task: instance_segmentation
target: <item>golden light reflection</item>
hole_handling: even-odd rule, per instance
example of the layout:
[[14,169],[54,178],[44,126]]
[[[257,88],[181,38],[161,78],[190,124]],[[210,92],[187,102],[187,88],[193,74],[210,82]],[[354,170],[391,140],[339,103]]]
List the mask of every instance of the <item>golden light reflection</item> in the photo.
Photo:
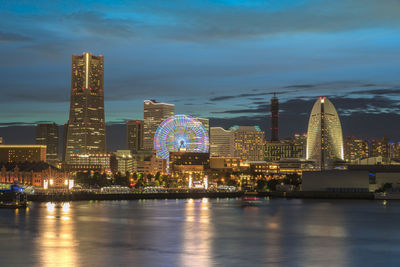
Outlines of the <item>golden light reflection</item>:
[[49,202],[46,203],[47,211],[51,213],[54,212],[55,207],[55,203]]
[[40,233],[37,239],[39,251],[41,258],[41,266],[77,266],[78,264],[77,253],[78,243],[75,236],[75,221],[70,220],[70,216],[74,216],[69,203],[52,203],[48,202],[44,210],[45,214],[43,222],[40,226],[39,231]]
[[203,198],[200,202],[200,200],[194,201],[193,199],[189,199],[186,203],[185,208],[185,214],[184,216],[185,220],[183,228],[183,243],[181,258],[182,266],[193,266],[195,258],[196,266],[200,266],[205,267],[214,265],[212,261],[212,244],[213,228],[210,221],[210,204],[208,200]]

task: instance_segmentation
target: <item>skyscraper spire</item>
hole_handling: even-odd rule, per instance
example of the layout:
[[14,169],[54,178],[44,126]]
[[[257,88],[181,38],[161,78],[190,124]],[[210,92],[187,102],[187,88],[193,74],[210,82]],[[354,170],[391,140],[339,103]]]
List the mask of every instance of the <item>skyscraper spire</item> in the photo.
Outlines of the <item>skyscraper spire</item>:
[[273,141],[279,141],[278,128],[278,124],[279,114],[278,116],[279,110],[279,102],[277,97],[276,96],[276,92],[274,92],[274,95],[270,102],[271,122],[271,129],[270,127],[271,132],[271,136],[270,140]]

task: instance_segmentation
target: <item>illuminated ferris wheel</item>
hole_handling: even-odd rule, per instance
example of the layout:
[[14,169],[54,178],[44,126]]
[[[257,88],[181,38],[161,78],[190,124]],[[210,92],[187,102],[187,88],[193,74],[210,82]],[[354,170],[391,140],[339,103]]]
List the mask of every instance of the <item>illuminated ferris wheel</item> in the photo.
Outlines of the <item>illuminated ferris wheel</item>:
[[161,123],[157,129],[154,138],[154,148],[158,157],[168,160],[169,158],[169,152],[177,152],[179,151],[205,153],[209,151],[209,139],[208,132],[200,121],[188,115],[176,115],[168,118]]

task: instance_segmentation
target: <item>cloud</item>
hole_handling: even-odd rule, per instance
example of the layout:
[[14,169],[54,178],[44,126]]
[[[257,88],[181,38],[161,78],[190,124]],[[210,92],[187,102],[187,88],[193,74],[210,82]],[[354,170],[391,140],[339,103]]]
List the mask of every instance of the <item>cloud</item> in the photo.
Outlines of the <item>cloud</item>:
[[296,3],[292,1],[273,5],[268,2],[258,2],[257,6],[238,4],[201,4],[193,2],[186,6],[180,1],[173,1],[174,4],[166,5],[159,5],[157,1],[144,4],[142,11],[139,7],[139,12],[151,12],[158,17],[160,21],[164,20],[170,22],[150,27],[156,34],[163,37],[177,40],[201,42],[212,39],[225,39],[264,36],[286,33],[312,33],[329,32],[334,33],[354,30],[376,28],[400,28],[400,20],[398,16],[400,10],[400,3],[395,0],[388,0],[383,3],[379,0],[356,1],[352,0],[330,1],[316,1],[310,0]]
[[76,26],[76,31],[83,31],[89,34],[99,36],[103,38],[112,37],[121,37],[125,38],[134,36],[133,26],[135,26],[136,22],[130,19],[113,18],[107,17],[107,15],[99,12],[89,11],[80,11],[67,15],[64,22],[70,23]]
[[32,39],[32,38],[15,33],[8,33],[0,31],[0,43],[3,42],[24,42],[31,41]]

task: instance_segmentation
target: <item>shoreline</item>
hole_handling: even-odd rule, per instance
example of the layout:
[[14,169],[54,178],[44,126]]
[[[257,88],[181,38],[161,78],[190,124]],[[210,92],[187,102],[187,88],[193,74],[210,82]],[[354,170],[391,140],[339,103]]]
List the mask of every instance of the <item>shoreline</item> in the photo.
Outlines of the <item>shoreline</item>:
[[[184,199],[215,198],[236,198],[244,196],[244,192],[186,192],[164,193],[112,193],[102,194],[90,192],[72,192],[70,193],[64,193],[32,195],[28,195],[28,201],[37,202],[60,202],[73,201],[96,200],[129,200],[152,199]],[[356,199],[375,200],[374,193],[367,192],[363,193],[347,193],[325,192],[307,192],[298,191],[294,192],[261,192],[257,193],[258,197],[294,198],[311,199]]]

